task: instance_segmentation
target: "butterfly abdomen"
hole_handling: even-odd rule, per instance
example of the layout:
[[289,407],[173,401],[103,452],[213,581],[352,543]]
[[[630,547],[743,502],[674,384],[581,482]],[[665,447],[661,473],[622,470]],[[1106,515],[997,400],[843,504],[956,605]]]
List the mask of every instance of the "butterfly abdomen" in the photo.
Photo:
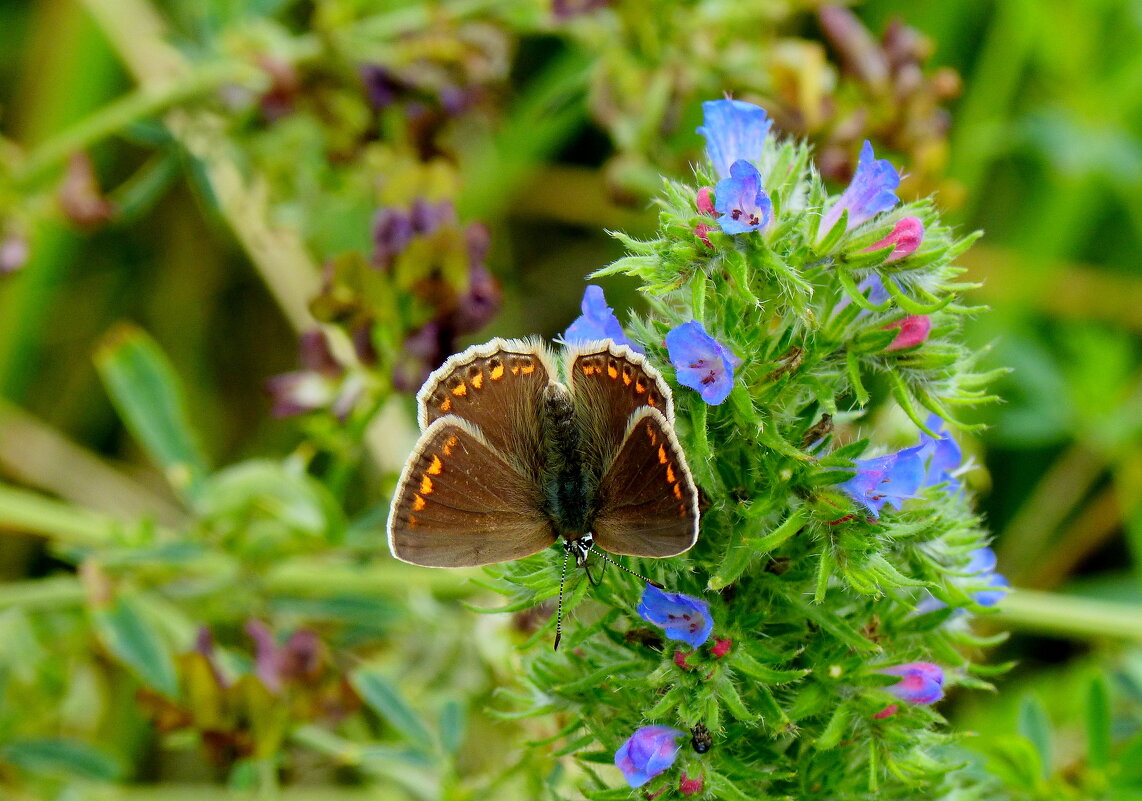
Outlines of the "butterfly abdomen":
[[584,468],[582,456],[583,450],[582,433],[576,421],[572,399],[565,386],[553,383],[545,391],[543,405],[543,424],[546,429],[543,480],[548,514],[557,532],[566,539],[575,539],[590,531],[594,513],[595,480]]

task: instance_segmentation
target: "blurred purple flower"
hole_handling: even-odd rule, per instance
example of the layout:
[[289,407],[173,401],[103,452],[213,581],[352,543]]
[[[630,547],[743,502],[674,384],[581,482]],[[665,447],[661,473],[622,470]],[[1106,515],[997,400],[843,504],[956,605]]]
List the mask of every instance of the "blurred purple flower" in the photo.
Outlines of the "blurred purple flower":
[[552,12],[557,19],[564,20],[605,7],[610,4],[610,0],[552,0]]
[[487,227],[481,223],[472,223],[465,228],[465,237],[469,263],[468,289],[458,298],[456,307],[449,322],[457,334],[475,333],[487,325],[500,309],[502,294],[499,284],[484,263],[490,244],[490,235]]
[[409,85],[386,67],[376,64],[365,64],[360,67],[359,74],[370,103],[374,109],[380,110],[396,102],[400,95],[409,89]]
[[652,725],[639,728],[615,753],[614,763],[623,773],[631,788],[637,788],[664,772],[673,764],[680,750],[677,739],[685,735],[682,731],[661,725]]
[[887,692],[906,702],[914,704],[930,704],[941,699],[943,695],[944,672],[938,665],[925,662],[915,662],[879,669],[879,673],[901,677],[899,682],[886,688]]
[[739,234],[762,229],[772,220],[772,203],[762,187],[760,172],[746,160],[737,160],[730,166],[730,177],[720,180],[715,189],[715,209],[721,216],[717,219],[726,234]]
[[[948,580],[970,594],[978,605],[992,608],[1001,602],[1009,590],[1009,583],[1006,577],[996,571],[997,559],[993,550],[988,547],[980,547],[971,551],[967,563],[961,571],[957,570],[949,575]],[[915,610],[916,614],[924,614],[946,607],[945,603],[928,592],[917,604]]]
[[901,319],[889,323],[881,327],[888,329],[898,328],[899,332],[886,348],[887,352],[914,347],[924,342],[930,333],[932,325],[930,317],[926,315],[909,315]]
[[663,628],[666,638],[684,641],[693,648],[699,647],[709,638],[713,628],[713,624],[707,601],[680,593],[668,593],[647,583],[637,609],[638,614],[645,620]]
[[612,309],[607,306],[602,288],[596,285],[589,285],[585,291],[581,306],[582,314],[564,332],[562,336],[563,341],[569,344],[582,343],[609,338],[618,344],[626,345],[639,354],[644,354],[644,349],[627,337]]
[[301,333],[299,340],[299,355],[302,369],[272,377],[266,381],[266,388],[272,399],[271,414],[275,417],[285,417],[312,411],[330,406],[337,398],[344,370],[331,353],[324,333],[318,328]]
[[707,404],[718,405],[725,401],[733,388],[734,370],[743,363],[735,354],[708,334],[700,322],[693,320],[678,326],[667,333],[665,340],[669,357],[677,373],[677,379],[680,384],[697,390]]
[[703,125],[696,131],[706,139],[706,149],[718,179],[726,179],[731,175],[732,165],[738,161],[756,162],[762,155],[764,142],[772,124],[764,109],[745,101],[725,99],[703,102]]
[[20,234],[6,234],[0,243],[0,277],[16,272],[24,267],[30,256],[30,251],[28,240]]
[[923,223],[916,217],[905,217],[897,222],[890,234],[864,250],[868,252],[878,250],[891,246],[895,249],[887,256],[886,262],[895,262],[911,254],[918,248],[922,241],[924,233]]
[[280,693],[285,681],[311,679],[320,672],[323,653],[320,640],[316,633],[306,629],[300,629],[294,632],[283,646],[278,645],[269,627],[259,619],[249,619],[244,628],[255,644],[255,675],[271,693]]
[[900,201],[894,191],[900,184],[900,175],[888,159],[875,159],[871,143],[866,140],[861,151],[856,172],[851,182],[839,199],[822,217],[819,236],[825,237],[838,221],[843,211],[848,211],[847,230],[851,230],[880,213],[889,210]]
[[925,478],[925,465],[920,453],[923,446],[919,445],[893,453],[855,462],[857,473],[854,477],[840,484],[839,488],[847,494],[856,502],[866,508],[874,518],[878,518],[885,504],[890,504],[899,511],[904,500],[914,498],[922,486]]
[[384,207],[377,212],[373,219],[372,228],[374,247],[372,259],[373,264],[383,269],[390,269],[395,259],[410,243],[415,233],[410,213],[391,207]]

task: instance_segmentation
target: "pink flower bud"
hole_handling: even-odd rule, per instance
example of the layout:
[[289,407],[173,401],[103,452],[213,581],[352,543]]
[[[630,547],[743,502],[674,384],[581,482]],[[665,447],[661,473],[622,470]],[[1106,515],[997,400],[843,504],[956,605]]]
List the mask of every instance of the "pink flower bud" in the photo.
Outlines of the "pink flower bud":
[[699,212],[704,215],[713,217],[717,216],[715,210],[711,187],[703,187],[698,190],[696,200],[696,205]]
[[873,718],[879,720],[888,718],[896,714],[899,708],[897,704],[890,704],[880,711],[873,715]]
[[715,637],[715,644],[711,649],[711,653],[714,657],[719,659],[725,656],[731,650],[732,642],[732,638],[719,638]]
[[924,233],[923,223],[917,217],[907,217],[898,221],[889,235],[865,249],[866,252],[882,249],[890,246],[894,246],[892,253],[888,256],[887,261],[891,262],[899,260],[911,254],[918,248],[922,241]]
[[910,315],[882,327],[886,329],[899,328],[899,333],[886,349],[890,351],[912,347],[918,345],[926,340],[931,330],[931,319],[925,315]]
[[681,668],[687,670],[693,670],[694,666],[691,665],[686,661],[691,652],[685,652],[681,650],[676,650],[674,653],[673,660],[676,665]]
[[683,771],[680,778],[679,789],[680,794],[684,796],[692,796],[702,793],[704,789],[704,777],[702,776],[691,778]]
[[716,227],[708,225],[705,223],[700,223],[695,227],[694,232],[703,242],[707,247],[712,249],[713,247],[708,236],[708,231],[717,230]]

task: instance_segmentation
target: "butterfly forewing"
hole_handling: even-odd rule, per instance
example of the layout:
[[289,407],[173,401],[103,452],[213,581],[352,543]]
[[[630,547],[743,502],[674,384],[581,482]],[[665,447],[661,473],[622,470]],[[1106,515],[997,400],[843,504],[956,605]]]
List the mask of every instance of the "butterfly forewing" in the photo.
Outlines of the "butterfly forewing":
[[557,537],[548,518],[542,513],[542,500],[538,486],[509,462],[476,427],[452,414],[434,421],[423,434],[398,483],[389,516],[389,543],[392,553],[401,560],[425,566],[440,567],[472,566],[517,559],[536,553],[554,542]]
[[587,444],[601,453],[597,461],[603,466],[610,462],[625,437],[631,414],[642,408],[653,408],[662,413],[669,425],[673,425],[673,404],[670,392],[658,373],[642,356],[609,339],[572,348],[568,354],[566,371],[580,427],[586,434]]
[[476,426],[490,445],[514,464],[524,463],[525,471],[539,470],[535,460],[542,449],[541,430],[538,424],[544,390],[553,378],[551,361],[543,344],[537,340],[508,340],[496,339],[482,345],[474,346],[450,358],[430,376],[418,395],[421,429],[427,429],[435,420],[453,414]]
[[595,542],[602,548],[612,553],[648,557],[676,556],[693,546],[698,536],[698,498],[695,485],[672,427],[661,412],[651,407],[644,407],[633,414],[627,426],[623,443],[604,474],[598,489],[599,510],[594,523]]

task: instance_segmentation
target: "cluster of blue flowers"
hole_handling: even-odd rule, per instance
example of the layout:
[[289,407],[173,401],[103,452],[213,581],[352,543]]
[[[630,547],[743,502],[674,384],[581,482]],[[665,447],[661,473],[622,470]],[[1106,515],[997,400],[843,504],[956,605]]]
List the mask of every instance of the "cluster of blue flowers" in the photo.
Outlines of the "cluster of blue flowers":
[[[771,124],[762,108],[741,101],[722,100],[703,103],[704,123],[697,131],[704,137],[717,185],[699,189],[694,204],[706,219],[693,232],[709,248],[715,248],[710,234],[738,236],[767,231],[774,219],[774,205],[764,186],[761,158]],[[897,510],[926,488],[942,487],[949,493],[959,493],[962,452],[938,416],[931,416],[917,445],[889,454],[855,461],[855,475],[837,486],[861,511],[878,520],[887,504]],[[636,611],[644,620],[662,629],[663,636],[689,647],[674,652],[674,664],[681,670],[695,670],[704,663],[687,660],[721,659],[732,649],[731,639],[714,637],[715,622],[706,600],[647,585]],[[729,397],[742,359],[707,331],[701,320],[691,319],[667,332],[664,343],[679,384],[696,390],[706,404],[719,405]],[[876,159],[871,144],[865,141],[851,185],[821,215],[816,241],[834,237],[838,225],[847,233],[897,206],[900,175],[888,160]],[[670,768],[678,757],[685,732],[663,725],[649,725],[638,728],[615,753],[614,761],[632,787],[640,787]],[[897,679],[883,689],[885,707],[873,717],[886,718],[898,712],[898,702],[922,705],[938,702],[944,695],[945,673],[941,667],[928,661],[870,667],[869,672]],[[628,338],[599,286],[589,286],[582,301],[582,313],[563,334],[564,342],[576,343],[608,338],[643,353],[641,346]],[[1006,591],[1007,581],[995,571],[995,558],[990,549],[980,547],[954,579],[983,607],[997,603]],[[913,254],[923,241],[925,227],[917,217],[906,217],[896,220],[891,232],[864,250],[885,252],[884,261],[893,262]],[[885,350],[915,348],[926,340],[933,325],[926,315],[908,315],[879,326],[899,331]],[[857,287],[871,306],[888,309],[889,294],[880,278],[873,273]],[[683,775],[677,789],[683,796],[703,792],[702,778]],[[916,607],[920,613],[943,603],[931,595]],[[837,314],[848,304],[847,298],[835,309]],[[862,308],[857,319],[870,313]]]

